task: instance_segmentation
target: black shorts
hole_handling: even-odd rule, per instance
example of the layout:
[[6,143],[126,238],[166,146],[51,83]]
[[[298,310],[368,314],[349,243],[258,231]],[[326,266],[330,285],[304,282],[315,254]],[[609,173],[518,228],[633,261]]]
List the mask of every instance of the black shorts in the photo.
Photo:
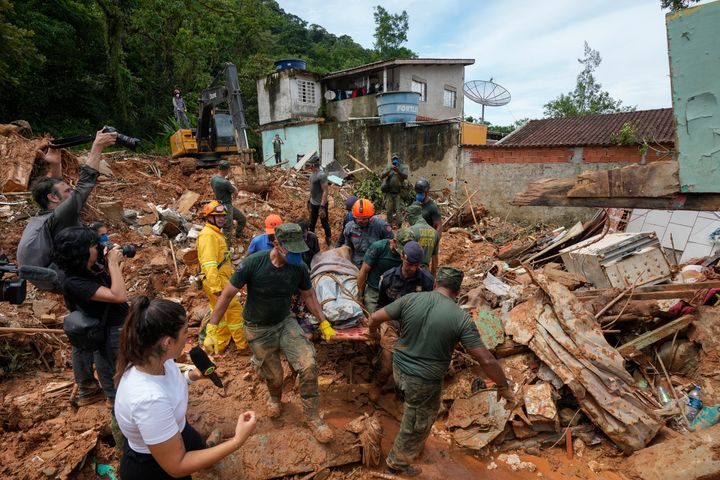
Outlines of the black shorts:
[[[121,480],[156,480],[175,479],[170,475],[164,471],[151,454],[141,453],[136,452],[131,449],[128,442],[126,442],[123,455],[120,461],[120,476]],[[186,421],[186,425],[181,434],[186,451],[200,450],[207,448],[206,442],[198,432]],[[190,475],[181,478],[181,480],[187,480],[192,479]]]

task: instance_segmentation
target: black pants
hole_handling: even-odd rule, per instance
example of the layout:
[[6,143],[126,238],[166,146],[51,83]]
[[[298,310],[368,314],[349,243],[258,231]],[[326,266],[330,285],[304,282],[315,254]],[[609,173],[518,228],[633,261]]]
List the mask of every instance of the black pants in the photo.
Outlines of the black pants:
[[281,162],[281,152],[274,152],[275,160],[276,164],[282,163]]
[[323,228],[325,233],[325,241],[328,246],[331,242],[331,233],[329,221],[328,209],[327,205],[323,206],[315,205],[309,203],[310,216],[309,225],[309,231],[314,232],[321,207],[325,213],[325,217],[320,219]]
[[[139,453],[132,450],[126,441],[123,455],[120,461],[120,480],[170,480],[174,478],[163,470],[151,454]],[[198,432],[186,421],[185,427],[181,433],[182,438],[186,451],[190,451],[199,450],[207,448],[206,442]],[[180,480],[190,480],[191,476],[187,475]]]

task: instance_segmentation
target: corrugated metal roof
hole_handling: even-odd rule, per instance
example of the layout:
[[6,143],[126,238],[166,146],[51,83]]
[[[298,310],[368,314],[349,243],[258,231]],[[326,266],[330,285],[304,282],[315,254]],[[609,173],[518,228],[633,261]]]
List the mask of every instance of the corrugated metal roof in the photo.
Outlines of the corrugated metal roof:
[[494,145],[500,147],[534,147],[559,146],[612,145],[611,136],[619,131],[625,123],[629,122],[634,126],[636,135],[640,139],[646,139],[652,143],[670,143],[674,142],[675,127],[671,108],[567,118],[560,118],[537,120],[532,120]]
[[325,80],[379,70],[385,68],[403,65],[455,65],[459,64],[466,65],[471,65],[475,63],[475,59],[451,59],[423,58],[421,59],[399,59],[380,61],[334,72],[328,74],[322,77]]

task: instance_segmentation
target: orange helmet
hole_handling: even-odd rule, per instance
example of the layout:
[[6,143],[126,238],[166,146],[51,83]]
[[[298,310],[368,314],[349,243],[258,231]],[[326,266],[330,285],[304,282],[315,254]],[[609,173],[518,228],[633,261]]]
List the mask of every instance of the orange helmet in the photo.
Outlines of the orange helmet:
[[216,200],[214,200],[204,205],[203,210],[203,215],[206,217],[212,215],[226,215],[227,213],[226,208]]
[[355,202],[352,209],[352,213],[353,217],[358,218],[371,218],[374,214],[374,207],[371,201],[367,199],[361,198]]
[[279,225],[283,224],[283,220],[279,215],[275,214],[271,214],[266,217],[265,222],[265,234],[275,234],[275,227],[279,226]]

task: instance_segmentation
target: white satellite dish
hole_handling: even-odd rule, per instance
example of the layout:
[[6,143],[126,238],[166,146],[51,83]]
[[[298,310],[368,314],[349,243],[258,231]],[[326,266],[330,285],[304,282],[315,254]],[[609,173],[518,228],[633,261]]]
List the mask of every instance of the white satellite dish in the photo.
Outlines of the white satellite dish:
[[484,112],[485,106],[490,106],[494,107],[506,105],[510,102],[511,96],[507,89],[492,81],[491,77],[489,81],[479,80],[469,81],[464,84],[464,93],[466,97],[482,106],[482,119],[484,122]]
[[335,99],[336,97],[336,93],[332,90],[327,90],[324,94],[324,98],[329,101],[331,101]]

